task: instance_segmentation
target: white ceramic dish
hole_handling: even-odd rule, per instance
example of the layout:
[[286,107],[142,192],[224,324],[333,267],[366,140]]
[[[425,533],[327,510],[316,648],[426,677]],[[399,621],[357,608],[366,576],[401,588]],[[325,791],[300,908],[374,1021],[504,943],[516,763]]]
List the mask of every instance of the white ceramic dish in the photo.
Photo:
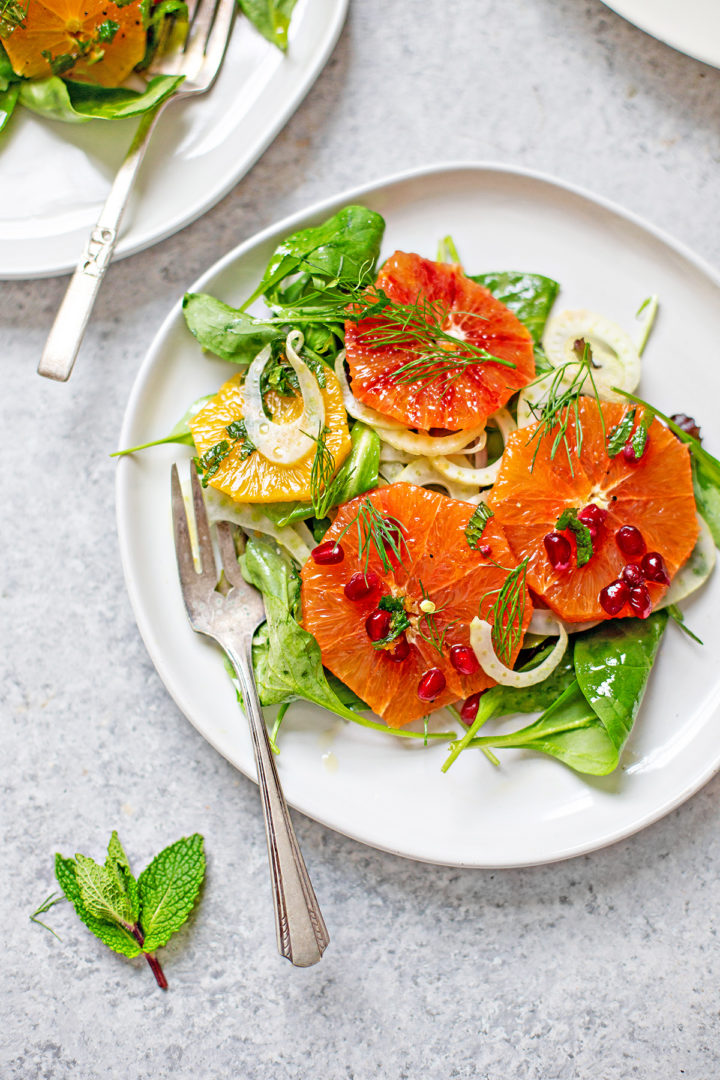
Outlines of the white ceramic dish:
[[[446,752],[440,744],[425,749],[339,721],[320,709],[293,704],[283,727],[279,767],[289,802],[310,816],[360,841],[410,857],[452,865],[504,867],[547,862],[587,852],[634,833],[679,805],[712,776],[719,766],[720,673],[718,669],[720,579],[717,575],[688,609],[690,624],[706,643],[701,649],[670,625],[641,713],[618,773],[605,779],[584,779],[552,760],[519,751],[506,752],[496,770],[478,753],[466,752],[446,776],[439,771]],[[718,367],[701,361],[720,334],[720,279],[709,267],[655,229],[605,201],[535,173],[490,165],[450,165],[413,172],[349,192],[277,224],[228,254],[191,287],[237,303],[252,291],[276,242],[294,229],[318,222],[349,202],[362,201],[386,217],[385,254],[399,247],[432,255],[441,236],[453,234],[466,267],[477,271],[504,268],[544,272],[562,282],[560,306],[589,306],[630,327],[643,297],[656,291],[664,302],[647,354],[642,389],[660,408],[691,413],[710,425],[720,390]],[[250,777],[254,774],[250,739],[218,650],[189,630],[178,584],[171,533],[169,487],[170,462],[190,455],[183,447],[163,446],[120,461],[117,488],[118,527],[126,582],[141,633],[163,681],[183,712],[212,745]],[[179,303],[162,326],[141,368],[130,399],[120,445],[134,445],[166,433],[194,399],[217,388],[233,367],[204,356],[184,326]]]
[[607,6],[649,34],[678,50],[715,67],[720,67],[720,3],[716,0],[684,0],[683,4],[675,0],[605,0]]
[[[289,119],[324,66],[341,32],[349,0],[299,0],[292,19],[289,50],[285,55],[264,39],[245,18],[237,18],[224,64],[213,90],[194,101],[169,107],[154,134],[126,214],[115,258],[131,255],[175,233],[214,205],[241,179]],[[19,107],[3,141],[0,174],[0,279],[59,275],[74,268],[131,139],[137,121],[92,122],[77,125],[44,120]]]

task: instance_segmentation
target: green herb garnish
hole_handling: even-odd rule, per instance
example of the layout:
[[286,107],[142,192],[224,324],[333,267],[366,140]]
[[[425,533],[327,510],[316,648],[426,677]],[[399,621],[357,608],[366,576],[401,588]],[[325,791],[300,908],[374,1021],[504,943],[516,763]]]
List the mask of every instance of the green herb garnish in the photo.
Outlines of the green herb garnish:
[[607,435],[606,444],[606,450],[609,457],[614,457],[620,454],[631,435],[635,422],[636,408],[631,408],[622,418],[619,423],[612,428]]
[[23,5],[17,0],[0,0],[0,36],[7,37],[17,28],[24,28],[24,21],[28,11],[29,0]]
[[315,516],[318,520],[325,518],[329,509],[333,504],[333,493],[331,483],[336,471],[335,459],[327,446],[327,435],[329,429],[325,426],[314,439],[316,448],[311,470],[310,487],[310,496]]
[[495,515],[486,502],[480,502],[471,517],[464,531],[466,536],[467,542],[471,549],[477,550],[480,545],[481,539],[486,526],[491,517]]
[[[579,458],[582,450],[583,434],[579,411],[579,398],[583,395],[586,380],[590,380],[604,432],[604,420],[597,388],[592,372],[592,360],[589,346],[583,341],[581,356],[575,361],[570,361],[540,375],[529,387],[551,377],[544,399],[538,403],[527,402],[538,425],[530,437],[529,443],[536,441],[531,467],[533,468],[542,440],[554,432],[554,436],[549,458],[553,460],[561,444],[565,448],[571,475],[575,474],[567,434],[569,426],[574,430],[576,453]],[[577,368],[568,385],[563,387],[569,369]]]
[[396,640],[411,626],[410,621],[405,610],[403,597],[394,597],[390,595],[385,595],[378,601],[378,608],[391,613],[391,624],[387,635],[373,644],[374,649],[380,649]]
[[674,604],[667,605],[667,613],[685,634],[698,644],[704,645],[704,642],[686,625],[684,615],[678,605]]
[[59,894],[53,892],[47,897],[29,917],[31,921],[41,926],[55,936],[58,940],[62,940],[54,930],[38,918],[39,915],[46,914],[51,908],[60,903],[64,902],[65,897]]
[[388,555],[388,550],[402,564],[401,544],[407,549],[407,544],[403,535],[401,526],[396,521],[385,519],[372,503],[369,497],[365,497],[360,503],[357,511],[338,536],[338,543],[353,525],[357,525],[358,533],[358,560],[364,563],[364,571],[367,575],[371,548],[374,548],[386,573],[392,570]]
[[[115,830],[108,844],[108,853],[103,866],[78,852],[73,859],[55,855],[55,874],[65,897],[73,905],[78,916],[91,932],[110,948],[130,958],[144,954],[160,988],[167,989],[167,981],[155,954],[187,920],[196,901],[205,873],[203,837],[197,834],[179,840],[165,849],[135,878]],[[31,918],[46,911],[59,901],[50,896]]]
[[[459,619],[452,620],[441,632],[435,618],[447,607],[447,603],[438,608],[431,599],[421,580],[420,587],[423,599],[420,605],[420,612],[416,629],[418,635],[436,650],[439,654],[443,656],[447,635]],[[420,627],[424,623],[425,631]]]
[[529,558],[526,558],[515,568],[509,572],[501,588],[485,595],[489,596],[497,592],[497,599],[488,612],[487,620],[492,624],[491,638],[495,654],[504,665],[509,667],[512,661],[512,655],[522,642],[523,626],[527,594],[526,583],[526,575]]
[[97,40],[110,44],[114,39],[120,27],[118,23],[110,19],[109,19],[101,23],[97,28]]
[[584,566],[591,558],[593,554],[592,536],[589,527],[579,519],[577,507],[564,509],[558,518],[555,526],[558,531],[569,530],[574,534],[576,542],[576,562],[578,567]]

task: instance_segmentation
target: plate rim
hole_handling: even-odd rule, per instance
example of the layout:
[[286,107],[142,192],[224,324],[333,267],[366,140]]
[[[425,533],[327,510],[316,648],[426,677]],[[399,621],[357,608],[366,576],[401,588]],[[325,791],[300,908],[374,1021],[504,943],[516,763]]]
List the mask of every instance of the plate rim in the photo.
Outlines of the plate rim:
[[714,52],[706,52],[702,49],[689,48],[684,44],[680,44],[679,39],[653,28],[652,9],[649,9],[649,18],[645,19],[643,11],[639,20],[636,13],[631,13],[633,6],[633,0],[602,0],[606,6],[616,14],[637,29],[679,53],[712,67],[720,70],[720,47]]
[[[207,282],[245,254],[277,233],[290,231],[305,221],[342,202],[347,202],[408,181],[460,171],[506,174],[540,182],[583,199],[612,213],[646,232],[689,261],[720,290],[720,272],[708,261],[661,228],[613,201],[588,189],[531,167],[488,160],[455,160],[413,167],[328,196],[277,221],[237,245],[205,270],[184,292],[201,291]],[[471,869],[502,870],[554,864],[601,850],[627,839],[665,817],[693,796],[720,772],[720,753],[682,791],[648,812],[641,814],[626,825],[590,840],[568,845],[552,857],[527,858],[520,861],[446,861],[371,841],[291,802],[294,809],[335,832],[374,849],[422,863]],[[199,727],[183,703],[183,696],[167,673],[162,651],[154,648],[154,634],[150,619],[146,617],[142,598],[131,573],[131,556],[125,522],[129,520],[127,505],[128,486],[125,478],[129,463],[121,456],[116,475],[115,490],[118,542],[125,583],[135,621],[148,654],[166,690],[180,711],[202,737],[235,768],[256,783],[256,775],[225,754],[211,737]],[[158,329],[136,374],[124,413],[119,438],[119,449],[128,443],[128,431],[147,382],[152,375],[156,358],[178,318],[182,318],[182,295],[171,308]]]
[[[211,187],[191,211],[178,212],[172,220],[158,230],[148,230],[132,241],[132,227],[124,238],[121,234],[113,255],[113,262],[138,254],[168,239],[196,221],[220,202],[249,173],[300,106],[326,65],[340,38],[347,16],[350,0],[334,0],[332,20],[326,29],[323,46],[305,70],[295,92],[274,116],[259,138],[254,143],[250,155],[242,158],[238,167],[225,174],[216,187]],[[80,254],[79,249],[74,257],[41,269],[13,271],[0,265],[0,281],[40,280],[63,276],[75,270]]]

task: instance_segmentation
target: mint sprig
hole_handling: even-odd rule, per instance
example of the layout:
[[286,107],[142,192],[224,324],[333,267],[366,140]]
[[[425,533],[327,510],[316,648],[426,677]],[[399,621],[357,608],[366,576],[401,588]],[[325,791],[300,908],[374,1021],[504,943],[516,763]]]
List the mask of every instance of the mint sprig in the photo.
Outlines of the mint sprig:
[[115,830],[109,840],[107,857],[103,866],[78,852],[73,860],[57,853],[55,857],[55,874],[63,893],[87,928],[112,950],[130,958],[144,954],[160,988],[167,989],[168,984],[159,962],[153,954],[185,923],[196,901],[205,873],[203,837],[197,834],[179,840],[162,851],[136,879]]

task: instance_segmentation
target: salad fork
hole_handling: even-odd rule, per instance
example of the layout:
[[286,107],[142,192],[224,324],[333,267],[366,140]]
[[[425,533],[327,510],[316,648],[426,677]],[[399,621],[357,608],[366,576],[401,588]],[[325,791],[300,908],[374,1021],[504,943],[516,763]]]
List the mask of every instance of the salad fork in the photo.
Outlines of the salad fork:
[[114,251],[123,214],[152,133],[163,110],[170,102],[205,93],[213,84],[223,61],[235,13],[236,0],[190,0],[188,33],[182,49],[159,57],[148,73],[184,76],[179,89],[142,116],[129,150],[114,180],[109,194],[67,289],[46,343],[38,368],[38,374],[59,381],[66,381],[71,374],[96,298]]
[[224,594],[218,588],[218,573],[202,491],[195,468],[191,466],[192,499],[200,569],[196,571],[190,536],[191,524],[180,484],[177,465],[173,465],[171,476],[172,511],[177,562],[185,604],[192,629],[215,640],[222,647],[232,664],[241,687],[244,707],[250,726],[264,814],[279,952],[296,966],[305,967],[318,963],[330,940],[294,831],[274,761],[253,675],[252,641],[255,630],[265,621],[264,603],[258,591],[243,579],[236,554],[234,527],[226,522],[217,523],[216,530],[221,564],[229,591]]

